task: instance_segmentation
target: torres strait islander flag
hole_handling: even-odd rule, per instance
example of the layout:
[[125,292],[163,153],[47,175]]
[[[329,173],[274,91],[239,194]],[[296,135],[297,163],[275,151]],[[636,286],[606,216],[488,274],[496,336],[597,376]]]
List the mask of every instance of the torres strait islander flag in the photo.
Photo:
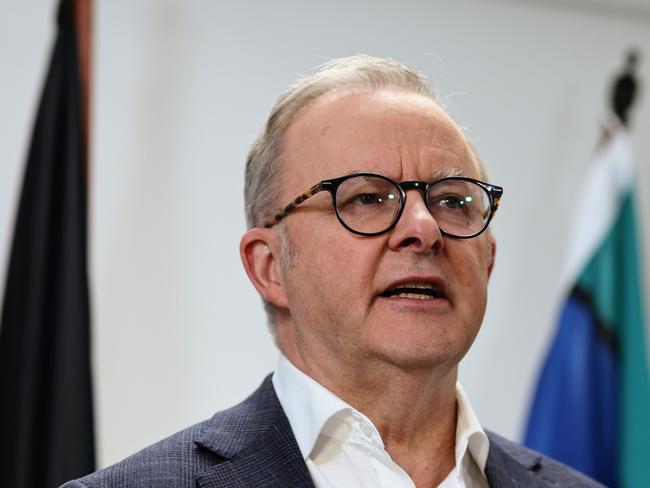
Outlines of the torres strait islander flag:
[[579,197],[567,270],[568,295],[561,308],[558,327],[539,379],[526,429],[525,444],[579,470],[610,487],[650,487],[650,387],[641,280],[643,270],[637,244],[637,225],[634,194],[635,168],[628,134],[617,121],[592,162],[583,192]]

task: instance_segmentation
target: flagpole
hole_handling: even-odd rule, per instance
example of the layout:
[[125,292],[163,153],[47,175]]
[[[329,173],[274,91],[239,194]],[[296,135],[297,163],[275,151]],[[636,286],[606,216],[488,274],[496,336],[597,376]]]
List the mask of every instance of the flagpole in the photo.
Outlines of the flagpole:
[[638,92],[637,69],[639,57],[638,51],[632,49],[627,54],[624,68],[613,84],[611,98],[611,108],[624,126],[629,129],[630,124],[629,115],[630,111],[634,106]]
[[634,107],[638,97],[639,85],[637,75],[639,56],[637,49],[630,49],[626,56],[623,70],[617,74],[611,86],[609,102],[610,115],[602,122],[600,136],[595,147],[595,151],[597,152],[607,145],[612,137],[621,129],[629,131],[631,126],[630,113]]
[[90,169],[89,165],[91,151],[90,142],[90,126],[92,91],[91,93],[92,80],[92,0],[73,0],[73,13],[79,58],[79,74],[81,94],[82,122],[82,133],[84,148],[84,153],[86,180],[88,183],[90,175]]

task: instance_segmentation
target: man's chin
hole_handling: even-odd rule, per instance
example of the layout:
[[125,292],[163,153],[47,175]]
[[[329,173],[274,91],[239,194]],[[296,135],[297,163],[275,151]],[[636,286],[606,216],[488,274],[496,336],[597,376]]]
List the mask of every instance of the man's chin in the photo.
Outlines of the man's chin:
[[440,374],[444,374],[455,369],[465,353],[464,351],[452,350],[451,348],[422,350],[418,348],[411,349],[395,344],[394,350],[384,351],[377,355],[379,359],[405,372],[410,372],[418,374],[439,372]]

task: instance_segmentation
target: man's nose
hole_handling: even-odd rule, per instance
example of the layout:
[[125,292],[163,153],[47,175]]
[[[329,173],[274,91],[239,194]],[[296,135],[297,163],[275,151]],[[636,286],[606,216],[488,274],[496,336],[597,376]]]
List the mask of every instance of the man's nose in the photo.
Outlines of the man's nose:
[[394,229],[391,231],[388,244],[391,249],[397,251],[404,248],[423,253],[433,251],[437,253],[441,252],[444,246],[444,239],[442,233],[438,224],[427,208],[421,191],[414,189],[408,191],[404,209],[401,216]]

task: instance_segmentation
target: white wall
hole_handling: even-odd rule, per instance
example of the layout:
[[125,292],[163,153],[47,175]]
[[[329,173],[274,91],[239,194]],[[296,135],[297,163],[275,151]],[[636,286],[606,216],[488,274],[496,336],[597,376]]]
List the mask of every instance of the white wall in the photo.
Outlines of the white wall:
[[15,215],[15,206],[20,188],[26,151],[38,102],[36,94],[40,92],[46,72],[53,39],[52,0],[35,0],[31,2],[11,2],[0,0],[1,13],[0,20],[0,275],[0,297],[3,296],[6,266]]
[[[363,52],[393,57],[425,72],[436,84],[449,109],[487,160],[492,179],[507,189],[494,225],[498,240],[497,265],[490,288],[490,304],[482,332],[462,368],[462,380],[484,425],[513,438],[519,437],[533,382],[553,329],[572,201],[591,154],[611,75],[621,66],[623,50],[634,45],[650,56],[650,30],[647,18],[611,17],[579,9],[553,9],[530,3],[493,1],[321,2],[317,7],[301,1],[234,2],[151,0],[104,0],[96,4],[95,88],[91,244],[95,367],[100,464],[105,465],[243,398],[274,367],[276,352],[265,327],[261,304],[240,265],[237,248],[243,229],[243,161],[276,96],[298,75],[329,58]],[[0,84],[0,242],[4,268],[15,202],[31,119],[51,40],[53,0],[38,0],[26,5],[14,3],[0,19]],[[650,111],[644,98],[636,116],[635,135],[645,216],[649,213]],[[647,58],[643,58],[643,79],[650,80]]]

